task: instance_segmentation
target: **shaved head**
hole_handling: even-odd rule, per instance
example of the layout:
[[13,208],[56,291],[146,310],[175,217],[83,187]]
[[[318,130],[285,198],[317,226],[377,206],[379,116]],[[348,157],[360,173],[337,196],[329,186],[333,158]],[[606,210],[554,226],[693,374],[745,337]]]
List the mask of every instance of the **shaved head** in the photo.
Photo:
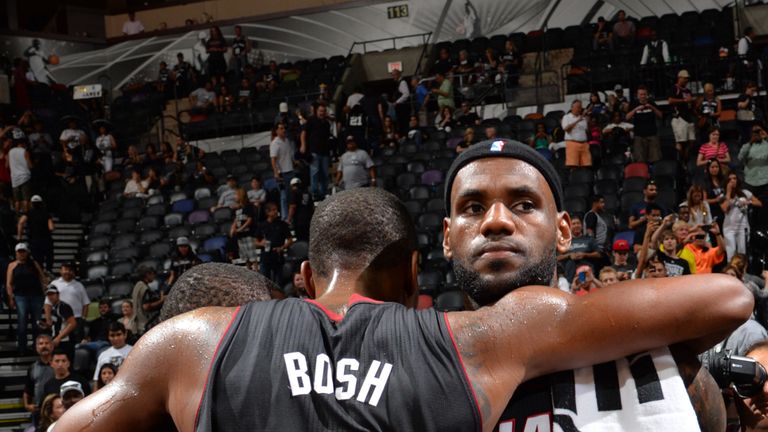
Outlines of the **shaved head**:
[[160,322],[178,315],[201,307],[216,306],[230,307],[242,305],[251,302],[270,300],[272,291],[280,291],[274,283],[261,274],[243,267],[220,263],[207,263],[193,267],[184,273],[174,285],[165,301],[160,314]]

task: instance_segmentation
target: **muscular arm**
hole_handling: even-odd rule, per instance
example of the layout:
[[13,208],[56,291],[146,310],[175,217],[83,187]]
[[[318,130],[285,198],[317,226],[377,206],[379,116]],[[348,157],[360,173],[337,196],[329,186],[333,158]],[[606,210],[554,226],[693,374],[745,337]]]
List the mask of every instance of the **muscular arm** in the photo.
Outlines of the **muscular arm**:
[[56,432],[87,431],[131,432],[166,430],[174,430],[174,424],[179,431],[190,432],[194,430],[195,418],[215,349],[233,316],[234,308],[204,308],[184,314],[162,323],[143,336],[131,352],[112,383],[73,406],[57,423]]
[[[583,367],[660,346],[686,341],[688,346],[695,351],[711,346],[747,319],[753,308],[754,298],[739,280],[728,276],[711,274],[662,279],[626,281],[612,286],[610,290],[599,290],[583,297],[572,296],[546,287],[526,287],[513,291],[493,306],[474,312],[451,313],[447,315],[487,424],[495,424],[516,387],[523,381],[555,371]],[[700,292],[703,285],[710,290],[706,296]]]

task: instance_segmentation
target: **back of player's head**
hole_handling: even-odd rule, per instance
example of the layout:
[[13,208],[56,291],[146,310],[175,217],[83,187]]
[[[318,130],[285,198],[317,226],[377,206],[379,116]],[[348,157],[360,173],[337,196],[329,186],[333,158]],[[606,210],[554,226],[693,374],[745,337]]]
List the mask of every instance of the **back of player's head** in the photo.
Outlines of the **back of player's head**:
[[271,291],[278,288],[274,283],[261,274],[243,267],[220,263],[207,263],[193,267],[185,272],[175,283],[165,301],[160,314],[160,321],[166,320],[178,315],[198,308],[212,306],[222,306],[229,307],[242,305],[251,302],[269,300]]
[[416,247],[414,225],[404,205],[393,195],[383,190],[375,188],[358,188],[336,194],[320,203],[313,215],[310,227],[309,260],[314,274],[329,278],[335,269],[354,270],[365,269],[373,263],[378,266],[385,267],[395,264],[392,260],[410,260],[410,254]]

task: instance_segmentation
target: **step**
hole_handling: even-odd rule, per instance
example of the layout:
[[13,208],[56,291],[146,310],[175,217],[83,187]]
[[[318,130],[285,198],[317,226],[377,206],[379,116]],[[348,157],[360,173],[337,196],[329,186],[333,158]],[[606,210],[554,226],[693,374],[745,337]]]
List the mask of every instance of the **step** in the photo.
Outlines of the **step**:
[[8,357],[4,357],[0,358],[0,366],[5,365],[27,365],[27,366],[37,360],[37,356],[25,356],[21,357],[15,356]]
[[19,409],[24,410],[23,400],[19,397],[20,398],[10,398],[0,399],[0,410],[6,410]]
[[5,423],[9,423],[15,421],[27,421],[30,417],[31,413],[24,411],[25,412],[19,411],[20,412],[6,413],[0,413],[0,422]]

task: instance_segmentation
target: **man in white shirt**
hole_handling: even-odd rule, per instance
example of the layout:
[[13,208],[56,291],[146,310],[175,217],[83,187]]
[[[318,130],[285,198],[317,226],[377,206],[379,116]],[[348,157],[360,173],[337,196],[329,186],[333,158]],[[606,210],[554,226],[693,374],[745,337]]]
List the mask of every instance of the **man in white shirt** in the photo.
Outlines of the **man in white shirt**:
[[10,172],[14,206],[17,212],[21,212],[25,213],[29,211],[32,189],[31,174],[32,162],[30,153],[27,149],[27,141],[24,133],[20,128],[15,128],[9,133],[14,145],[7,155],[8,165]]
[[290,199],[290,183],[294,176],[293,149],[290,142],[287,138],[286,131],[286,125],[283,123],[278,123],[274,129],[275,138],[271,142],[269,147],[271,164],[273,170],[274,178],[277,180],[280,192],[280,207],[281,215],[284,220],[288,218],[288,207]]
[[80,146],[86,143],[86,137],[85,132],[78,128],[77,119],[70,117],[67,124],[67,129],[63,130],[59,139],[62,146],[62,151],[73,150],[80,148]]
[[[762,62],[758,57],[753,45],[754,39],[756,37],[756,33],[753,27],[748,27],[744,30],[743,37],[739,39],[737,47],[737,55],[746,69],[748,74],[754,76],[755,71],[759,81],[762,81]],[[752,69],[757,67],[757,72]],[[760,86],[763,82],[758,82]]]
[[642,66],[649,65],[662,65],[670,62],[670,57],[667,43],[663,40],[658,40],[655,30],[651,30],[650,39],[646,44],[643,49],[642,55],[640,63]]
[[366,187],[376,183],[376,178],[374,164],[367,152],[358,148],[357,144],[354,137],[350,135],[346,139],[346,144],[347,150],[340,158],[336,176],[336,185],[340,184],[343,178],[344,184],[344,190],[360,187]]
[[[99,356],[93,378],[94,383],[98,381],[99,374],[104,364],[111,364],[119,368],[132,349],[132,345],[126,344],[127,336],[127,332],[123,324],[119,322],[113,322],[109,324],[108,332],[108,336],[111,346],[102,352]],[[95,383],[94,388],[95,391]]]
[[[84,326],[83,317],[87,314],[87,310],[90,300],[83,284],[75,279],[76,270],[74,262],[65,262],[61,264],[60,273],[60,277],[50,283],[59,290],[60,300],[68,305],[73,309],[73,313],[78,325],[74,333],[82,333]],[[52,304],[49,298],[46,298],[44,305],[44,316],[47,323],[52,323]],[[82,339],[81,335],[77,334],[73,338],[77,343]]]
[[563,118],[561,122],[561,126],[565,132],[566,152],[566,167],[572,168],[581,167],[588,167],[592,165],[591,155],[587,141],[587,131],[588,125],[587,120],[588,116],[584,114],[581,101],[577,99],[572,102],[571,109]]
[[190,93],[189,98],[192,105],[196,108],[204,110],[212,110],[214,107],[214,103],[216,96],[211,82],[207,81],[204,86],[197,89]]
[[350,110],[360,103],[364,96],[360,87],[358,85],[353,91],[353,93],[348,96],[346,104],[346,108]]
[[128,20],[123,25],[122,30],[123,34],[128,36],[138,34],[144,32],[144,27],[141,21],[137,20],[135,16],[135,12],[132,11],[128,13]]

